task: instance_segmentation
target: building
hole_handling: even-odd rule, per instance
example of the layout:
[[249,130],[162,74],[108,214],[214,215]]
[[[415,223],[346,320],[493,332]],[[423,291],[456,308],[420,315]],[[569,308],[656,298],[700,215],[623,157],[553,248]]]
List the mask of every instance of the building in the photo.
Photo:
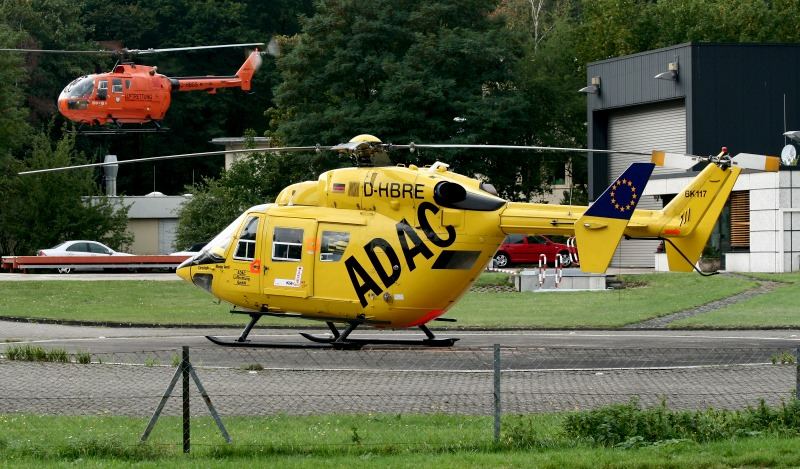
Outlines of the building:
[[[139,255],[149,255],[168,254],[186,247],[184,246],[176,246],[176,233],[180,208],[189,196],[167,196],[159,192],[155,192],[142,196],[107,196],[114,206],[128,206],[128,220],[127,229],[134,237],[132,244],[127,248],[126,252]],[[91,197],[90,201],[95,198]]]
[[[701,44],[690,43],[591,63],[587,67],[587,87],[580,90],[587,94],[587,123],[589,148],[640,151],[656,149],[698,155],[717,154],[722,146],[728,147],[732,155],[742,152],[777,155],[787,142],[783,134],[787,130],[800,130],[800,44]],[[797,167],[782,166],[779,173],[746,172],[741,175],[711,239],[712,249],[723,253],[723,267],[732,271],[784,272],[800,270],[800,174]],[[697,172],[658,168],[649,182],[639,207],[657,209],[663,207]],[[590,153],[588,157],[590,201],[601,194],[607,185],[633,161],[644,161],[648,158],[621,154],[603,155]],[[653,267],[658,241],[622,240],[611,266]]]
[[[221,137],[210,140],[212,144],[224,146],[225,151],[238,150],[244,149],[244,146],[247,140],[243,137]],[[247,153],[225,153],[225,169],[228,170],[234,162],[238,161],[248,155]],[[267,137],[253,137],[254,151],[258,149],[269,148],[271,139]]]

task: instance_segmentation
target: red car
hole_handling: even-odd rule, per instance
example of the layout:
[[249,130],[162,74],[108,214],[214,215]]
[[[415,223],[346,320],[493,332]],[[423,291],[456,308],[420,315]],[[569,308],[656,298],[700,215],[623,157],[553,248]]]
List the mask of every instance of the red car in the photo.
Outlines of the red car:
[[577,252],[575,248],[562,243],[557,243],[541,235],[523,235],[513,234],[507,236],[495,254],[494,259],[496,267],[505,267],[513,263],[538,263],[542,253],[546,256],[546,262],[551,265],[555,262],[556,256],[560,256],[560,266],[567,267],[571,265],[577,260]]

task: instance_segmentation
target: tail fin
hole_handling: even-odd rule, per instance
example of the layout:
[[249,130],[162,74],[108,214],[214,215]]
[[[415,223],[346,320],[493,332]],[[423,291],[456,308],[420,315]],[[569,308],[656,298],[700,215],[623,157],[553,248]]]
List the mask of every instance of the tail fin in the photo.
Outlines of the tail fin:
[[645,186],[653,170],[655,165],[651,163],[632,163],[621,176],[614,181],[596,201],[592,204],[575,224],[574,229],[581,256],[581,270],[588,272],[605,272],[609,263],[642,195]]
[[654,151],[652,161],[661,166],[687,169],[702,161],[711,163],[693,180],[662,210],[656,213],[653,222],[656,226],[658,236],[667,240],[665,244],[670,271],[691,271],[699,258],[742,169],[775,172],[779,171],[780,159],[773,156],[740,153],[731,158],[726,147],[722,147],[721,151],[718,155],[705,157],[699,156],[674,154],[661,151]]
[[706,244],[741,170],[735,166],[728,169],[723,169],[714,164],[710,164],[683,189],[663,210],[659,221],[662,225],[658,235],[668,240],[665,244],[670,271],[692,271]]
[[261,65],[262,61],[261,51],[257,50],[252,51],[246,60],[237,72],[236,75],[241,81],[241,89],[245,91],[251,91],[251,81],[253,76]]

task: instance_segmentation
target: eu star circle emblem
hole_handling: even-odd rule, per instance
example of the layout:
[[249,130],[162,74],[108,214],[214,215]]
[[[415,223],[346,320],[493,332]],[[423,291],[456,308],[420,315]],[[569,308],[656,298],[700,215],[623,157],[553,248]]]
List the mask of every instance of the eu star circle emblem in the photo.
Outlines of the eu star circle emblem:
[[623,213],[634,209],[638,198],[637,189],[630,180],[625,178],[616,180],[614,184],[611,187],[610,198],[611,196],[611,204],[615,210]]

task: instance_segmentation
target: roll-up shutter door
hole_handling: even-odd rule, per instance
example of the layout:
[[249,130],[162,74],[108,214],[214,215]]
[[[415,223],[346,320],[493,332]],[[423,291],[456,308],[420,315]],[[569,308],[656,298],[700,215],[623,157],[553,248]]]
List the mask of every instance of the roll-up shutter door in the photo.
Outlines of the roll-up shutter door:
[[[609,114],[608,137],[608,149],[621,149],[635,151],[650,151],[654,149],[686,153],[686,111],[683,99],[669,102],[631,107],[613,111]],[[654,255],[659,241],[629,240],[622,239],[611,264],[615,267],[654,267]],[[633,162],[651,160],[646,156],[615,154],[610,156],[608,181],[613,181]],[[640,200],[637,208],[650,209],[661,209],[663,204],[651,196],[647,196]],[[665,174],[684,173],[684,170],[677,170],[656,168],[652,176]]]

